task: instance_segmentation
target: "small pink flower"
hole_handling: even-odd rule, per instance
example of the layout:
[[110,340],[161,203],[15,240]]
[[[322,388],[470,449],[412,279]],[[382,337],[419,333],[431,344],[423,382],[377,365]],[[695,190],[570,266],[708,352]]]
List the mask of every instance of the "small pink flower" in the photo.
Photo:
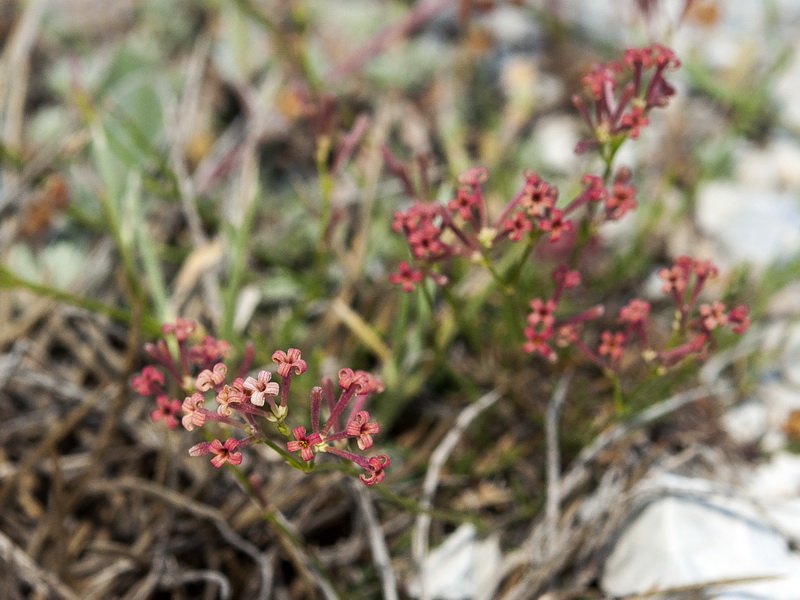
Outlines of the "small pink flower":
[[183,413],[182,422],[183,426],[186,430],[191,431],[197,427],[201,427],[205,424],[206,416],[203,408],[205,400],[201,393],[197,392],[191,396],[186,397],[182,405]]
[[488,180],[489,172],[487,168],[482,166],[473,166],[458,175],[457,179],[459,184],[472,187],[476,187]]
[[318,433],[313,433],[306,436],[306,428],[302,425],[291,430],[296,440],[287,442],[287,449],[292,452],[299,450],[304,461],[311,461],[313,458],[313,447],[318,444],[322,443],[322,436]]
[[263,406],[268,396],[277,396],[280,390],[277,382],[270,381],[271,377],[271,373],[265,370],[261,370],[257,375],[257,378],[249,377],[243,381],[243,390],[251,393],[250,398],[250,402],[257,406]]
[[571,220],[565,220],[563,211],[559,209],[552,209],[550,212],[550,218],[542,218],[539,223],[539,228],[543,231],[550,233],[549,242],[556,242],[562,235],[564,233],[573,229],[573,224]]
[[508,218],[503,221],[503,229],[507,231],[509,239],[513,241],[520,241],[526,233],[532,231],[533,225],[524,211],[516,211],[511,218]]
[[405,291],[409,292],[413,291],[415,284],[423,280],[423,275],[421,271],[412,267],[411,266],[408,261],[401,261],[398,266],[400,272],[396,273],[391,273],[389,276],[390,281],[394,284],[400,284]]
[[526,173],[526,182],[523,188],[519,204],[523,208],[532,216],[543,216],[546,212],[554,207],[558,196],[558,188],[545,181],[534,172],[530,171]]
[[648,317],[650,312],[651,306],[649,302],[639,299],[633,299],[626,305],[620,311],[619,321],[634,324],[644,322]]
[[611,194],[606,197],[605,204],[607,217],[612,220],[617,220],[621,218],[630,211],[637,207],[637,202],[635,198],[636,192],[636,187],[625,182],[618,181],[613,184]]
[[612,361],[616,362],[621,359],[624,353],[626,337],[624,333],[620,332],[616,333],[615,334],[609,331],[603,331],[601,334],[601,342],[598,348],[599,355],[608,355]]
[[469,220],[473,215],[473,207],[477,206],[480,200],[480,196],[465,189],[461,188],[456,191],[456,198],[452,199],[448,202],[448,208],[454,212],[458,212],[462,219]]
[[132,388],[141,395],[155,395],[162,392],[165,379],[164,374],[156,368],[148,365],[143,368],[140,374],[132,378],[131,383]]
[[385,469],[389,467],[391,463],[391,459],[386,455],[378,455],[367,459],[368,466],[367,469],[368,473],[359,475],[360,479],[367,485],[372,485],[381,482],[385,476]]
[[548,344],[548,340],[553,336],[553,329],[547,329],[543,331],[538,331],[532,327],[526,327],[524,331],[525,335],[528,340],[523,347],[524,352],[529,353],[536,352],[552,363],[556,360],[556,355],[554,351]]
[[658,275],[664,282],[662,289],[665,293],[673,293],[681,297],[687,286],[687,274],[680,266],[676,265],[669,269],[664,268],[659,271]]
[[217,455],[210,461],[217,469],[227,462],[233,465],[239,465],[242,461],[242,453],[238,451],[239,441],[234,438],[229,438],[223,443],[216,439],[210,442],[205,442],[197,444],[188,450],[191,456],[198,456],[210,453]]
[[629,136],[634,139],[638,138],[640,133],[641,128],[649,124],[649,119],[646,115],[643,107],[639,106],[633,106],[630,112],[623,114],[620,120],[620,125],[629,130]]
[[733,324],[732,330],[738,334],[744,333],[749,327],[751,322],[749,316],[749,310],[746,305],[740,304],[733,308],[728,314],[729,323]]
[[181,342],[185,341],[193,333],[197,326],[196,322],[182,317],[178,317],[175,323],[167,323],[162,326],[162,332],[165,334],[174,334],[177,340]]
[[225,359],[231,347],[230,343],[224,340],[219,340],[211,336],[206,336],[199,345],[194,346],[189,349],[189,358],[192,363],[203,366],[206,365],[213,365]]
[[175,428],[179,422],[175,415],[181,408],[181,401],[171,398],[166,395],[160,395],[156,397],[158,408],[151,411],[151,417],[154,422],[164,420],[165,425],[170,428]]
[[702,322],[704,327],[709,331],[713,330],[718,326],[724,326],[728,321],[728,315],[725,311],[725,305],[720,301],[716,301],[711,304],[704,304],[699,307]]
[[230,417],[232,413],[231,404],[242,403],[245,399],[245,395],[243,387],[243,380],[238,378],[230,385],[225,385],[219,392],[216,397],[216,401],[218,405],[217,412],[220,416]]
[[357,444],[362,451],[370,448],[373,444],[372,434],[376,434],[380,432],[380,425],[376,422],[369,422],[370,414],[366,411],[359,411],[355,416],[348,424],[346,428],[347,437],[358,437]]
[[224,383],[227,371],[227,366],[221,362],[214,365],[213,370],[207,369],[200,372],[197,377],[195,382],[195,386],[198,391],[204,392],[217,387]]
[[278,364],[278,373],[283,377],[287,377],[294,369],[294,373],[299,375],[306,371],[307,367],[307,363],[301,357],[301,351],[295,348],[291,348],[286,352],[279,350],[274,352],[272,356],[272,361]]
[[539,298],[536,298],[530,301],[530,306],[532,311],[527,318],[528,325],[535,326],[540,323],[547,329],[551,328],[555,321],[554,313],[557,306],[555,301],[549,299],[546,303]]

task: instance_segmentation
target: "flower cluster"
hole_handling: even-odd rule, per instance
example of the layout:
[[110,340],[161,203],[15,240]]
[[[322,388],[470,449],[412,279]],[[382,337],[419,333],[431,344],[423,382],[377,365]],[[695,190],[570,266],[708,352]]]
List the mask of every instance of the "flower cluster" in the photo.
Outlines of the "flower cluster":
[[409,292],[427,276],[440,285],[448,281],[439,267],[446,259],[461,256],[486,265],[490,264],[489,251],[505,240],[516,242],[527,240],[531,247],[541,239],[565,251],[574,246],[578,217],[589,218],[592,228],[607,220],[617,220],[636,207],[636,188],[631,183],[631,171],[625,168],[618,170],[611,186],[605,186],[600,177],[588,173],[582,177],[582,190],[561,209],[556,206],[559,194],[558,188],[533,171],[526,171],[523,186],[505,206],[497,218],[490,223],[482,186],[489,176],[484,167],[474,167],[459,175],[456,196],[445,205],[435,202],[416,201],[406,210],[396,211],[392,226],[393,230],[404,235],[409,246],[413,262],[401,261],[398,272],[390,274],[391,281]]
[[[391,461],[387,455],[366,457],[346,449],[347,440],[353,439],[362,452],[373,446],[372,436],[380,432],[380,427],[364,408],[369,395],[384,390],[382,381],[369,373],[345,368],[339,371],[338,384],[341,389],[337,399],[332,381],[324,377],[321,386],[312,388],[310,400],[311,434],[301,425],[290,431],[285,422],[289,413],[289,400],[292,379],[308,370],[299,349],[277,350],[271,356],[281,383],[272,380],[273,372],[263,369],[252,375],[247,375],[253,356],[252,346],[248,346],[243,363],[236,377],[229,379],[229,368],[225,360],[231,345],[206,335],[197,345],[190,342],[197,324],[181,317],[175,323],[163,325],[164,338],[146,346],[146,351],[161,368],[148,364],[132,381],[132,387],[141,394],[155,397],[157,408],[150,412],[154,421],[163,421],[170,429],[182,424],[189,432],[215,421],[243,432],[244,437],[198,443],[188,451],[193,457],[213,453],[212,464],[218,468],[227,462],[238,466],[243,460],[241,449],[253,443],[267,443],[306,470],[311,468],[316,453],[326,452],[351,461],[366,472],[359,477],[368,485],[381,482]],[[267,436],[267,426],[271,423],[286,439],[284,450]],[[167,374],[185,397],[183,401],[168,394]],[[327,406],[328,418],[320,425],[323,399]],[[214,411],[206,407],[206,402],[213,393]],[[178,359],[174,358],[170,348],[171,341],[177,347]],[[304,464],[293,459],[292,452],[299,452]],[[350,409],[346,419],[343,412],[349,405]]]
[[688,256],[681,256],[674,260],[673,267],[659,270],[659,276],[663,282],[662,290],[675,304],[674,336],[667,348],[659,349],[653,347],[649,336],[651,304],[636,297],[620,309],[617,321],[622,327],[617,331],[603,330],[594,349],[581,338],[580,329],[585,322],[600,317],[605,309],[598,305],[565,319],[559,319],[555,316],[562,290],[580,283],[580,275],[563,265],[553,272],[556,289],[552,297],[546,301],[536,297],[530,303],[531,311],[527,319],[525,352],[541,354],[548,361],[556,361],[557,355],[550,342],[562,347],[572,345],[592,361],[605,368],[615,369],[628,349],[637,341],[641,356],[647,361],[668,368],[689,357],[703,358],[714,345],[714,333],[726,326],[737,334],[744,333],[750,324],[748,307],[741,304],[729,309],[719,300],[700,304],[699,299],[706,282],[717,275],[718,271],[711,261],[694,259]]
[[653,108],[665,106],[675,90],[665,79],[665,72],[679,67],[680,63],[672,50],[659,44],[654,44],[647,47],[626,49],[622,61],[613,61],[596,65],[582,80],[586,96],[574,95],[573,101],[592,133],[592,137],[579,141],[575,151],[581,153],[591,149],[599,149],[604,156],[608,156],[626,137],[637,138],[642,127],[649,124],[648,112]]

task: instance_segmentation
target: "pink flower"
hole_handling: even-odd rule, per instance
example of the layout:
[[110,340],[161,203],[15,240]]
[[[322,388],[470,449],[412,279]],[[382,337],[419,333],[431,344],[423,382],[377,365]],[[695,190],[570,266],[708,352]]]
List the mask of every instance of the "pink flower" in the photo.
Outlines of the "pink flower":
[[182,425],[186,430],[191,431],[197,427],[201,427],[205,424],[206,418],[205,412],[203,408],[205,400],[201,393],[197,392],[186,398],[183,402],[182,407],[184,414],[182,418]]
[[198,456],[210,453],[217,455],[210,461],[217,469],[227,462],[233,465],[239,465],[242,461],[242,453],[238,451],[239,441],[234,438],[229,438],[223,443],[216,439],[210,442],[205,442],[197,444],[188,450],[191,456]]
[[620,119],[620,125],[624,128],[629,129],[629,136],[634,139],[639,137],[641,127],[643,127],[649,124],[649,119],[646,115],[643,107],[639,106],[633,106],[630,112],[624,113]]
[[391,459],[386,455],[378,455],[367,459],[367,469],[368,473],[359,475],[360,479],[367,485],[372,485],[381,482],[385,476],[385,469],[391,465]]
[[573,223],[569,220],[564,220],[564,213],[559,209],[552,209],[550,212],[550,218],[542,218],[539,223],[539,228],[543,231],[550,232],[549,242],[556,242],[562,235],[563,233],[573,229]]
[[616,362],[622,358],[625,349],[624,345],[626,340],[625,334],[620,332],[614,334],[609,331],[603,331],[601,334],[601,342],[598,348],[599,355],[608,355],[612,361]]
[[526,327],[524,331],[525,335],[528,340],[523,346],[523,350],[527,353],[532,353],[537,352],[546,359],[552,362],[556,361],[556,355],[554,351],[548,344],[548,340],[553,336],[553,329],[547,329],[543,331],[538,331],[532,327]]
[[722,326],[728,323],[728,316],[725,311],[725,305],[720,301],[716,301],[711,304],[702,304],[699,308],[702,323],[706,330],[710,331],[714,329],[718,326]]
[[405,291],[409,292],[413,291],[415,284],[423,280],[423,276],[422,272],[410,266],[409,261],[401,261],[398,266],[400,272],[396,273],[391,273],[389,276],[390,281],[394,284],[400,284]]
[[554,207],[558,196],[558,188],[543,180],[534,172],[531,171],[526,173],[526,182],[523,188],[519,204],[523,208],[532,216],[541,216]]
[[313,458],[313,447],[318,444],[322,443],[322,436],[318,433],[313,433],[306,436],[306,428],[302,425],[291,430],[296,440],[287,442],[287,449],[292,452],[299,450],[304,461],[311,461]]
[[749,310],[746,305],[740,304],[733,308],[728,314],[729,323],[733,324],[732,330],[738,334],[744,333],[749,327],[751,322],[749,316]]
[[277,382],[270,381],[271,377],[271,373],[265,370],[260,370],[256,378],[248,377],[243,381],[243,389],[250,393],[250,402],[257,406],[263,406],[268,396],[277,396],[280,390]]
[[219,340],[211,336],[205,336],[200,344],[194,346],[189,349],[189,358],[192,363],[203,366],[208,365],[213,365],[225,359],[230,349],[231,344],[224,340]]
[[357,444],[362,451],[370,448],[373,444],[372,434],[376,434],[380,432],[380,425],[376,422],[369,422],[370,414],[366,411],[359,411],[355,416],[348,424],[346,428],[347,437],[358,437]]
[[516,211],[511,218],[508,218],[503,221],[503,229],[507,231],[509,239],[513,241],[520,241],[527,232],[532,231],[533,227],[532,223],[527,217],[526,213],[521,211]]
[[245,399],[245,395],[243,387],[243,379],[237,378],[232,385],[225,385],[219,392],[216,397],[216,401],[218,405],[217,412],[220,416],[230,417],[232,413],[231,404],[242,403]]
[[174,334],[177,340],[181,342],[185,341],[193,333],[197,326],[196,322],[182,317],[178,317],[175,323],[167,323],[162,326],[162,332],[165,334]]
[[195,386],[198,391],[204,392],[217,387],[224,383],[227,370],[227,366],[221,362],[214,365],[213,370],[207,369],[200,372],[197,377],[195,382]]
[[617,180],[613,185],[611,194],[606,197],[605,205],[607,217],[612,220],[617,220],[621,218],[630,211],[637,207],[637,202],[635,198],[636,190],[635,186]]
[[676,265],[669,269],[664,268],[659,271],[658,275],[664,282],[662,289],[665,293],[672,293],[681,297],[686,288],[688,280],[685,270]]
[[148,365],[143,368],[140,374],[132,378],[131,383],[132,388],[141,395],[155,395],[162,392],[165,379],[164,374],[156,368]]
[[540,323],[547,329],[551,328],[555,321],[554,313],[557,306],[555,301],[551,300],[544,302],[538,297],[530,301],[530,306],[532,311],[527,318],[528,325],[535,326]]
[[468,220],[473,216],[472,211],[474,206],[478,204],[480,200],[480,196],[471,192],[468,190],[462,188],[457,190],[456,194],[456,198],[452,199],[448,202],[448,207],[451,211],[458,212],[462,219]]
[[164,420],[166,426],[170,428],[175,428],[179,422],[175,415],[181,408],[181,401],[171,398],[166,395],[160,395],[156,397],[158,408],[151,411],[151,417],[154,422]]
[[307,370],[307,362],[301,359],[301,351],[295,348],[291,348],[286,352],[279,350],[274,352],[272,356],[272,361],[278,364],[278,373],[283,377],[290,376],[293,369],[295,374],[301,374]]
[[644,322],[648,318],[651,307],[649,302],[639,299],[633,299],[620,310],[619,322],[627,322],[632,324]]

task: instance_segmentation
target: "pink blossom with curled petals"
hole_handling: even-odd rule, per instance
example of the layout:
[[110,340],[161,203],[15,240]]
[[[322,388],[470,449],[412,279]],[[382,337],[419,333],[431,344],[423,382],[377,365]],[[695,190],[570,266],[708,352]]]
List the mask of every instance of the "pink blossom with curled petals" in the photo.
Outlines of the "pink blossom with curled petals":
[[623,181],[618,181],[613,184],[611,193],[606,196],[605,203],[607,218],[611,220],[617,220],[621,218],[630,211],[634,210],[637,206],[636,196],[636,187]]
[[372,434],[376,434],[380,432],[380,425],[376,422],[369,422],[370,414],[366,411],[359,411],[349,423],[346,428],[346,433],[348,437],[357,437],[357,445],[362,451],[370,448],[373,444]]
[[158,408],[151,411],[151,417],[154,422],[163,420],[166,426],[170,428],[175,428],[179,422],[175,415],[181,408],[181,401],[171,398],[166,395],[160,395],[156,397]]
[[372,485],[381,482],[385,477],[385,469],[389,467],[391,463],[391,459],[386,455],[378,455],[367,459],[367,468],[368,473],[359,475],[360,479],[367,485]]
[[132,378],[131,383],[132,388],[137,392],[143,395],[156,395],[163,391],[163,387],[165,380],[164,374],[155,367],[148,365],[143,368],[140,374]]
[[487,168],[482,166],[474,166],[468,168],[457,176],[457,180],[459,184],[472,187],[476,187],[488,180],[489,172]]
[[265,370],[260,370],[256,378],[248,377],[243,381],[243,389],[251,393],[250,398],[250,402],[257,406],[263,406],[268,396],[277,396],[280,391],[279,386],[277,382],[270,381],[271,377],[271,373]]
[[240,443],[234,438],[229,438],[223,443],[216,439],[210,442],[205,442],[197,444],[189,449],[190,456],[198,456],[210,453],[217,455],[210,461],[217,469],[227,462],[233,465],[239,465],[242,461],[242,453],[238,450]]
[[218,393],[215,400],[218,404],[217,413],[222,416],[229,417],[232,415],[231,405],[244,402],[245,398],[245,394],[243,388],[243,380],[238,378],[230,385],[225,385]]
[[197,427],[201,427],[205,424],[206,416],[203,408],[205,400],[201,393],[197,392],[186,398],[183,402],[182,407],[184,414],[181,421],[183,426],[186,430],[191,431]]
[[279,350],[274,352],[272,356],[272,361],[278,364],[278,373],[282,376],[287,378],[294,369],[294,373],[299,375],[306,371],[307,367],[307,363],[301,357],[301,351],[295,348],[291,348],[286,352]]
[[315,445],[322,443],[322,436],[318,433],[313,433],[307,436],[305,426],[299,426],[291,430],[296,440],[287,442],[287,447],[290,452],[300,451],[303,459],[307,462],[313,460],[313,449]]
[[195,386],[201,393],[217,387],[224,383],[227,372],[227,366],[221,362],[214,365],[213,370],[209,369],[206,369],[200,372],[197,377],[195,382]]
[[421,271],[412,267],[408,261],[401,261],[398,266],[400,272],[396,273],[392,273],[388,276],[392,284],[400,284],[404,291],[409,292],[413,291],[415,284],[421,282],[423,279],[423,275]]

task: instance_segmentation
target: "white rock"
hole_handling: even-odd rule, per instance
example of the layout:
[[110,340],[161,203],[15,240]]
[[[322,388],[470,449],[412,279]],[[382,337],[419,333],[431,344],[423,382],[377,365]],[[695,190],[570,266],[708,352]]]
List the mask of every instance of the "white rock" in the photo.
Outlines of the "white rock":
[[[714,485],[701,479],[677,478],[673,476],[660,481],[673,492],[649,504],[623,532],[606,563],[601,583],[604,593],[611,596],[623,596],[685,586],[700,585],[726,579],[769,576],[776,577],[765,581],[741,583],[717,587],[716,598],[763,597],[772,600],[797,600],[800,587],[800,556],[790,552],[785,539],[766,525],[752,503],[742,499],[710,494],[700,498],[688,497]],[[687,497],[675,493],[675,487],[685,490]]]
[[702,186],[698,193],[697,206],[697,217],[700,227],[718,242],[720,252],[715,261],[721,266],[744,262],[762,268],[774,262],[796,255],[800,250],[800,205],[794,195],[774,192],[758,187],[746,187],[723,181],[712,181]]
[[[466,523],[457,528],[440,546],[430,552],[424,565],[424,575],[425,587],[429,597],[435,600],[469,600],[473,598],[482,597],[491,590],[495,583],[495,578],[501,559],[498,539],[494,536],[482,541],[476,540],[476,530],[472,524]],[[409,582],[408,593],[413,597],[418,598],[423,594],[419,579],[415,577]]]
[[723,417],[722,424],[725,430],[732,439],[740,443],[755,443],[769,432],[769,420],[767,408],[762,403],[755,401],[749,401],[728,411]]

